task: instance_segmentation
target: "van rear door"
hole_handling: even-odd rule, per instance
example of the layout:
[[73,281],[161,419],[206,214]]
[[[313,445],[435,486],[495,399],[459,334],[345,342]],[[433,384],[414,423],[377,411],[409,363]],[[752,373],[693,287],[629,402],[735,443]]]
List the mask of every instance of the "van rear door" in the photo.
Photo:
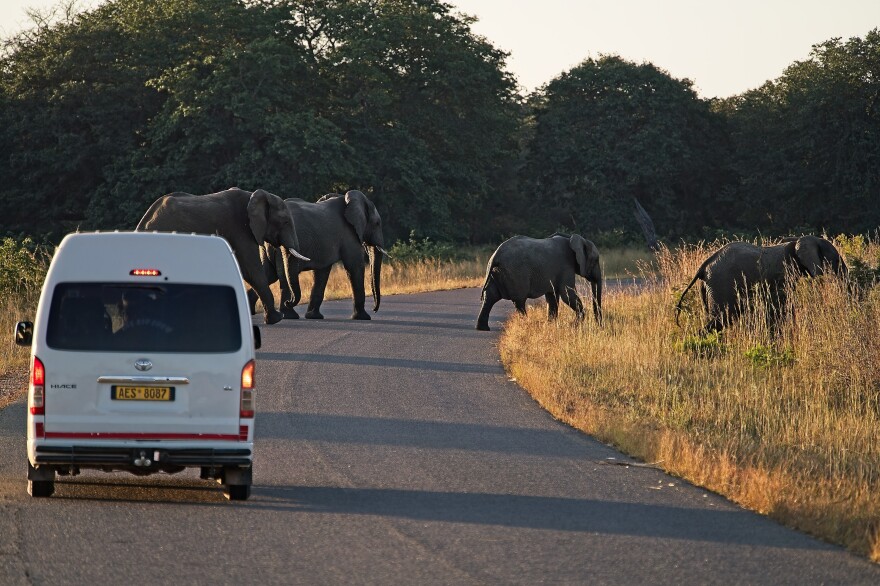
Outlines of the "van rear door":
[[235,288],[227,285],[121,282],[110,283],[66,282],[55,284],[46,331],[46,348],[41,359],[46,370],[45,426],[46,438],[186,440],[239,440],[241,374],[249,355],[243,348],[241,314]]

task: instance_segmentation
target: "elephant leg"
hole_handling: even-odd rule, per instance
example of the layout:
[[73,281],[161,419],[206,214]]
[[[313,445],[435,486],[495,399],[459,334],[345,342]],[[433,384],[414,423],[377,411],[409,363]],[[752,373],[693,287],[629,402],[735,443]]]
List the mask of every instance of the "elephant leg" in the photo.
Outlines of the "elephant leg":
[[323,319],[324,317],[320,312],[320,307],[322,303],[326,287],[332,267],[333,266],[314,271],[314,283],[311,292],[307,311],[305,315],[306,319]]
[[705,335],[714,332],[719,332],[723,329],[724,325],[722,317],[723,312],[714,300],[710,297],[710,293],[708,287],[703,283],[699,289],[701,300],[704,310],[709,317],[709,319],[701,330],[701,335]]
[[283,316],[281,312],[276,309],[273,296],[268,284],[265,283],[265,278],[261,282],[253,283],[252,285],[264,307],[264,322],[267,324],[273,324],[282,320]]
[[585,316],[585,313],[581,299],[573,287],[565,287],[562,293],[562,300],[576,313],[576,322],[578,323],[582,322]]
[[264,308],[264,322],[267,324],[273,324],[282,320],[283,316],[281,312],[276,309],[274,297],[271,291],[264,267],[257,262],[249,262],[250,258],[243,254],[239,259],[239,265],[243,279],[256,293]]
[[476,330],[486,331],[490,331],[488,320],[492,307],[502,298],[494,281],[490,281],[484,291],[482,303],[476,326]]
[[514,304],[516,309],[520,314],[525,315],[526,313],[526,302],[525,298],[520,300],[514,300]]
[[549,292],[545,294],[545,299],[548,305],[548,320],[552,321],[556,319],[558,314],[558,307],[559,299],[555,292]]
[[370,316],[365,310],[365,300],[364,277],[365,270],[363,265],[357,265],[350,267],[345,267],[350,281],[353,297],[353,311],[351,319],[362,320],[371,320]]
[[247,296],[250,313],[252,315],[256,314],[256,304],[259,298],[256,292],[253,288],[248,287]]
[[259,260],[259,255],[255,253],[256,259],[246,254],[236,255],[242,279],[253,289],[263,306],[263,321],[268,324],[274,324],[280,322],[284,317],[275,307],[275,299],[269,286],[269,280],[266,276],[266,272]]

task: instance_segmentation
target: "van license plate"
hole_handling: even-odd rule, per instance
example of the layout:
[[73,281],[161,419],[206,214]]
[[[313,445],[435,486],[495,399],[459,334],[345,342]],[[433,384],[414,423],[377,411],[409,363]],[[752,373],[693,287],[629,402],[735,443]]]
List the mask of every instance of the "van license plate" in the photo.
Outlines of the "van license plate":
[[111,398],[115,400],[155,401],[173,401],[175,388],[171,387],[139,386],[117,386],[115,385],[111,387]]

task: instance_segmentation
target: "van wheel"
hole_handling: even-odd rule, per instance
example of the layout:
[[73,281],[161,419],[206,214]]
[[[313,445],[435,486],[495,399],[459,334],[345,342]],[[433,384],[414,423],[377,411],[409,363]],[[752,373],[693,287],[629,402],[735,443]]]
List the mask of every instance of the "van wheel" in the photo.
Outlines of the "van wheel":
[[42,498],[51,496],[54,492],[54,485],[55,471],[53,467],[42,466],[36,469],[28,460],[27,464],[28,494],[34,497],[38,497]]
[[50,481],[28,481],[28,494],[33,497],[40,497],[38,498],[50,497],[54,492],[54,482]]
[[251,489],[251,485],[225,485],[225,495],[228,500],[233,501],[243,501],[248,499],[250,495]]

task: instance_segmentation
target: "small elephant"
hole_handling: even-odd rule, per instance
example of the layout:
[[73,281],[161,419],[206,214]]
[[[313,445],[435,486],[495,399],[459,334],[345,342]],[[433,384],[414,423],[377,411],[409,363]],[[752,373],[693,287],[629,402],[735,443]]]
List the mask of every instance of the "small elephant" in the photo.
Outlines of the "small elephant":
[[[227,240],[235,255],[244,280],[256,291],[265,309],[264,320],[268,325],[282,320],[282,313],[275,308],[274,299],[261,264],[260,252],[263,242],[285,248],[297,258],[309,260],[298,252],[299,242],[295,226],[289,210],[280,197],[260,189],[250,193],[235,187],[216,193],[199,195],[177,192],[162,196],[152,204],[136,227],[136,231],[166,231],[191,232],[203,234],[217,234]],[[288,264],[285,254],[284,267],[289,279]]]
[[[370,315],[365,310],[365,296],[364,277],[367,264],[371,264],[371,285],[374,302],[373,312],[378,311],[381,299],[380,285],[382,257],[388,253],[383,249],[384,243],[381,218],[375,206],[361,191],[352,190],[344,194],[326,194],[314,204],[294,197],[284,200],[294,220],[302,252],[311,260],[291,263],[290,285],[278,277],[283,255],[277,248],[268,244],[264,246],[263,265],[269,285],[280,279],[282,311],[286,319],[298,318],[294,308],[300,299],[299,272],[314,270],[314,281],[305,318],[310,319],[323,319],[320,309],[331,270],[335,263],[341,262],[350,280],[354,307],[352,319],[371,320]],[[252,314],[255,308],[256,295],[249,290],[249,298]]]
[[754,287],[759,286],[767,287],[776,305],[783,299],[786,272],[815,277],[829,271],[835,274],[846,275],[847,268],[839,253],[830,241],[814,236],[803,236],[796,238],[785,238],[780,244],[762,247],[745,242],[734,242],[728,243],[705,260],[683,292],[676,306],[676,324],[680,314],[685,295],[697,280],[702,280],[700,292],[703,306],[710,318],[703,328],[704,332],[719,331],[728,323],[740,315],[746,306],[746,302]]
[[582,303],[575,289],[575,276],[580,275],[591,283],[594,316],[597,323],[601,323],[602,276],[599,252],[595,245],[581,236],[556,233],[546,239],[535,239],[523,236],[515,236],[502,243],[493,254],[488,263],[486,279],[482,289],[482,304],[476,326],[478,330],[489,331],[488,319],[491,309],[501,299],[512,300],[518,312],[525,313],[527,300],[544,296],[548,304],[548,318],[552,320],[557,316],[560,298],[575,311],[577,322],[582,321],[585,314]]

